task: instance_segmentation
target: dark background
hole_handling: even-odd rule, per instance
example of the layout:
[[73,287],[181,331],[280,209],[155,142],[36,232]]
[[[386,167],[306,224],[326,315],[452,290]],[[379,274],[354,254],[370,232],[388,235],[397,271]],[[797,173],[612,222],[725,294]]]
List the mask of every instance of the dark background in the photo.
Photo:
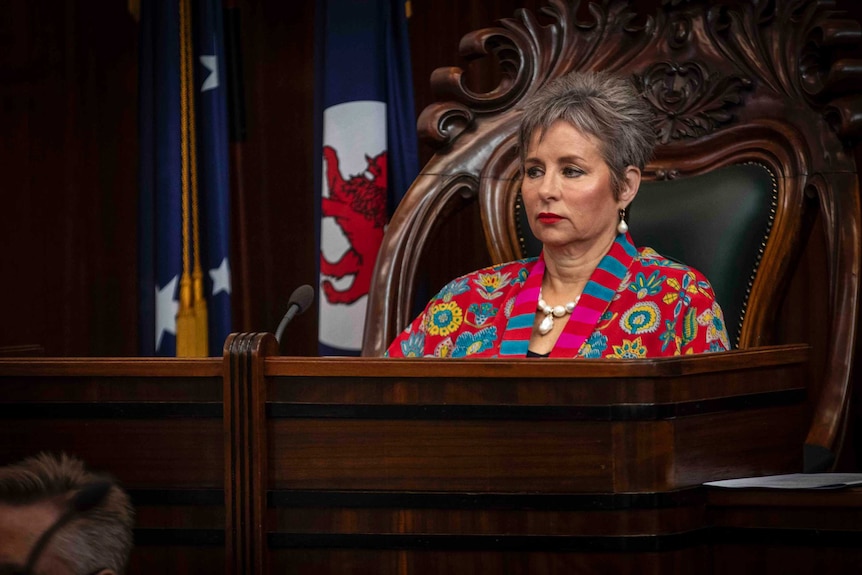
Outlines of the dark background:
[[[50,356],[133,356],[137,354],[137,92],[138,26],[123,0],[5,0],[0,21],[0,258],[0,346],[37,344]],[[314,40],[314,2],[288,2],[281,0],[232,0],[226,3],[239,17],[246,137],[231,147],[234,331],[275,331],[292,289],[303,283],[316,284],[313,171]],[[494,68],[486,61],[467,62],[457,49],[465,33],[513,16],[518,8],[538,9],[545,0],[413,0],[409,27],[417,113],[433,101],[429,79],[433,69],[447,65],[466,68],[472,88],[493,86]],[[437,283],[488,263],[477,210],[466,209],[441,240],[440,256],[433,256],[423,266]],[[823,244],[822,229],[816,228],[800,274],[784,307],[792,318],[794,309],[825,308],[823,284],[817,250]],[[317,310],[312,309],[293,323],[281,352],[290,355],[316,355]],[[782,340],[811,342],[828,338],[825,327],[798,315],[782,327]],[[856,0],[840,0],[835,6],[862,21],[862,9]],[[642,15],[659,9],[661,0],[631,2]],[[445,255],[449,248],[468,254],[456,264]],[[434,150],[420,143],[420,163],[425,164]]]
[[[3,203],[0,212],[0,300],[3,306],[0,346],[37,344],[50,356],[132,356],[137,354],[137,93],[138,25],[123,0],[6,0],[0,24],[0,173]],[[235,0],[226,4],[239,16],[246,137],[231,148],[234,331],[275,331],[292,289],[303,283],[316,284],[313,171],[314,2],[286,2],[282,0]],[[539,1],[413,0],[410,26],[417,112],[432,101],[428,78],[435,67],[467,64],[459,55],[458,42],[465,33],[513,15],[518,6],[539,7]],[[315,309],[296,319],[282,352],[294,355],[317,355]],[[483,258],[483,243],[470,224],[463,241],[477,244],[477,258]],[[433,152],[424,144],[419,148],[423,165]],[[480,83],[488,75],[474,74]]]

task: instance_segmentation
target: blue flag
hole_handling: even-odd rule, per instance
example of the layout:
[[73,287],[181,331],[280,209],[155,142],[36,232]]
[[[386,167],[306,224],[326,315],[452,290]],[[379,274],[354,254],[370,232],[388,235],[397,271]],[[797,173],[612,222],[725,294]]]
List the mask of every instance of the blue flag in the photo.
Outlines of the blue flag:
[[[228,133],[221,0],[143,0],[140,12],[140,68],[139,135],[140,139],[139,206],[139,345],[141,355],[173,356],[177,354],[178,315],[185,302],[195,312],[198,341],[206,344],[193,355],[219,355],[231,327],[229,236]],[[190,280],[184,297],[181,288],[184,276]]]
[[320,314],[319,350],[321,355],[356,355],[360,352],[370,282],[385,226],[392,211],[418,173],[416,122],[404,0],[318,0],[316,17],[318,45],[316,49],[318,133],[316,145],[322,165],[316,172],[319,176]]

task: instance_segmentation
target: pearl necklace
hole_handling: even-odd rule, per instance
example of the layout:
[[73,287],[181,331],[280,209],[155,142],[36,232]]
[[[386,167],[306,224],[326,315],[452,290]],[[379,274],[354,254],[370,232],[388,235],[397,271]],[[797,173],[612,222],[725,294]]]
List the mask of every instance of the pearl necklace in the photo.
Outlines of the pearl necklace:
[[563,317],[564,315],[571,314],[579,300],[580,295],[573,300],[564,305],[549,306],[542,297],[542,292],[540,287],[538,305],[537,309],[547,315],[541,322],[538,328],[540,335],[545,335],[553,329],[554,323],[554,317]]

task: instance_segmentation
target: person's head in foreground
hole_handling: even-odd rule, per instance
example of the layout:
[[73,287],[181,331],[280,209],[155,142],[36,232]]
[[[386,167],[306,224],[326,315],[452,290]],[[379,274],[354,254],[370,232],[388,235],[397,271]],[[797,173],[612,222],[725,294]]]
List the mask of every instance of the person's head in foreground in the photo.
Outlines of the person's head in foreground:
[[108,476],[89,472],[80,460],[68,456],[43,453],[17,463],[0,468],[0,575],[17,574],[40,575],[122,575],[133,544],[132,533],[134,514],[128,495]]
[[637,195],[643,168],[652,156],[656,138],[652,110],[629,79],[602,72],[574,72],[550,82],[524,104],[519,134],[522,200],[532,233],[543,245],[541,256],[487,268],[456,279],[445,286],[418,317],[393,342],[386,353],[390,357],[534,357],[631,358],[665,356],[726,350],[730,347],[720,307],[706,278],[696,270],[664,258],[649,248],[635,248],[624,212]]

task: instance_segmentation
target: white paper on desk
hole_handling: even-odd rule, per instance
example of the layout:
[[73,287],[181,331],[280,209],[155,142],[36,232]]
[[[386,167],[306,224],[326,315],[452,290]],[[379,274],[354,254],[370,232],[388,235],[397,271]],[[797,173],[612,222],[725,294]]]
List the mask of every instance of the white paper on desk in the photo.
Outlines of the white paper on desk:
[[814,473],[808,474],[796,473],[791,474],[723,480],[703,483],[708,486],[727,488],[752,488],[775,489],[837,489],[857,485],[862,485],[862,473]]

